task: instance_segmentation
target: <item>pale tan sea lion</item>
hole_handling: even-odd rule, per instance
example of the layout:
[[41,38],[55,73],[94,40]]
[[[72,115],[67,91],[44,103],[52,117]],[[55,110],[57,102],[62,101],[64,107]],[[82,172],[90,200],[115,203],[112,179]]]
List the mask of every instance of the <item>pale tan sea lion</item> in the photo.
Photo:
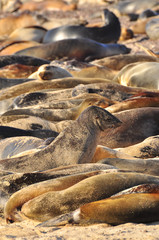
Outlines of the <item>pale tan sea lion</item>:
[[108,105],[108,102],[103,98],[104,99],[97,97],[90,98],[92,97],[88,98],[83,100],[79,105],[73,108],[63,109],[55,109],[39,108],[39,106],[38,106],[34,108],[25,108],[9,110],[2,114],[2,116],[13,115],[29,115],[39,117],[46,120],[51,121],[58,121],[69,120],[73,120],[77,119],[80,114],[88,107],[94,105],[94,106],[98,106],[104,108]]
[[98,139],[102,131],[106,128],[118,127],[121,123],[118,119],[102,108],[95,106],[91,106],[84,110],[80,116],[68,127],[63,130],[49,146],[45,148],[34,154],[30,154],[27,156],[3,160],[0,161],[1,168],[4,170],[6,169],[18,172],[27,172],[40,170],[44,170],[60,166],[75,164],[86,163],[90,162],[94,154],[97,144]]
[[122,69],[122,68],[128,64],[136,62],[159,62],[159,59],[156,58],[156,56],[149,56],[141,54],[142,55],[126,54],[124,55],[120,55],[112,56],[96,60],[95,60],[90,63],[95,64],[96,64],[107,67],[113,70],[118,71]]
[[0,52],[0,56],[10,55],[15,53],[15,52],[31,47],[40,45],[39,44],[39,43],[32,41],[21,41],[23,40],[19,41],[19,40],[17,41],[13,41],[4,43],[2,47],[1,45]]
[[14,193],[7,202],[7,203],[4,210],[4,215],[7,223],[10,222],[16,221],[18,220],[15,215],[15,210],[20,207],[25,203],[34,198],[43,194],[47,192],[54,191],[60,191],[72,186],[82,180],[92,176],[104,173],[104,170],[97,170],[99,171],[94,171],[68,176],[58,178],[40,182],[41,183],[36,183],[28,186]]
[[127,147],[131,145],[136,144],[151,136],[158,135],[159,133],[159,120],[158,122],[159,108],[157,107],[146,107],[144,108],[139,108],[122,111],[118,113],[114,113],[115,116],[120,119],[123,123],[123,124],[115,129],[112,129],[108,132],[106,129],[105,131],[101,133],[100,138],[98,143],[99,145],[103,145],[110,148],[120,148]]
[[132,63],[127,65],[123,68],[121,70],[114,78],[113,81],[120,83],[121,85],[135,87],[139,87],[151,89],[155,89],[159,90],[159,83],[158,79],[159,67],[159,63],[157,62],[146,62],[142,63],[138,62],[140,63]]
[[72,76],[68,71],[63,68],[57,66],[45,64],[41,66],[40,66],[37,71],[31,74],[28,78],[39,80],[50,80],[60,78],[68,77],[72,77]]
[[67,88],[71,88],[76,86],[80,84],[85,84],[101,82],[109,82],[109,80],[96,78],[97,79],[87,78],[78,78],[69,77],[60,79],[44,81],[35,80],[15,86],[13,86],[8,89],[4,90],[0,92],[0,101],[6,99],[15,97],[21,94],[23,94],[29,92],[33,92],[38,91],[42,89],[54,89]]
[[134,157],[143,158],[153,158],[159,156],[159,135],[155,135],[157,136],[152,136],[147,138],[142,142],[128,147],[122,148],[117,148],[116,150]]
[[119,169],[124,169],[122,170],[128,171],[139,172],[144,174],[148,174],[152,175],[159,176],[159,158],[142,159],[136,158],[138,159],[129,159],[111,158],[106,158],[98,162],[99,163],[108,164],[113,166]]
[[86,179],[81,181],[73,186],[61,191],[52,191],[41,195],[27,202],[22,206],[21,211],[25,216],[34,220],[41,221],[45,221],[49,219],[57,216],[61,214],[67,213],[76,209],[84,204],[94,201],[97,201],[109,197],[118,192],[127,188],[141,184],[146,183],[159,183],[159,178],[148,175],[143,174],[131,173],[122,173],[108,173],[100,175],[90,177]]

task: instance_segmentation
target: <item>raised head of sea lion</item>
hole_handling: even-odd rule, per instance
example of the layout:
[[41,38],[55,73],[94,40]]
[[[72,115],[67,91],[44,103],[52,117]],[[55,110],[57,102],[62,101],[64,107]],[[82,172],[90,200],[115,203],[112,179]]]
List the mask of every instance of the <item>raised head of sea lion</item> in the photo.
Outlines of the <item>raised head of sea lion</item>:
[[48,31],[44,37],[43,42],[44,43],[48,43],[65,39],[72,38],[88,38],[94,40],[98,42],[106,43],[117,42],[120,36],[121,30],[119,19],[115,16],[115,14],[107,9],[105,9],[104,12],[105,21],[105,25],[102,27],[95,27],[75,26],[63,26],[49,30]]
[[19,55],[23,55],[32,56],[49,60],[54,60],[54,59],[67,57],[67,59],[74,59],[82,61],[88,61],[109,56],[121,54],[125,54],[130,52],[130,48],[127,48],[125,45],[121,44],[114,43],[108,44],[103,44],[91,39],[81,38],[76,38],[74,39],[69,38],[61,40],[54,41],[56,42],[46,44],[42,44],[38,46],[33,47],[24,49],[25,50],[18,51],[14,54]]
[[90,162],[94,154],[100,134],[105,129],[119,126],[121,123],[118,119],[108,112],[102,108],[95,106],[91,106],[84,110],[80,115],[77,120],[73,122],[70,126],[65,128],[51,144],[47,147],[34,154],[31,154],[28,156],[19,157],[0,161],[2,169],[14,170],[20,172],[49,169],[55,167],[73,164],[77,164]]

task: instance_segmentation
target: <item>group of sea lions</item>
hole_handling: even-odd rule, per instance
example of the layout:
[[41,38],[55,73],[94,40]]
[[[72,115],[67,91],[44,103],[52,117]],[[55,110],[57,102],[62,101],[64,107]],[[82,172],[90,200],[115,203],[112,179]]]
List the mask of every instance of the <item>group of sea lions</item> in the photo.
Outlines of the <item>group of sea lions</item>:
[[[58,1],[3,1],[1,6],[2,16],[0,20],[0,104],[1,108],[0,125],[0,188],[1,198],[5,201],[5,205],[0,203],[0,209],[6,222],[11,223],[25,219],[37,221],[38,227],[47,227],[56,225],[106,223],[113,225],[130,222],[145,223],[159,220],[159,82],[158,78],[159,68],[159,56],[149,49],[139,44],[140,54],[132,54],[127,42],[136,34],[134,25],[144,21],[143,26],[146,30],[141,33],[153,39],[157,39],[150,30],[157,21],[159,7],[156,1],[115,1],[99,4],[100,11],[94,18],[92,22],[90,16],[81,25],[81,18],[76,25],[70,23],[66,25],[60,23],[50,28],[54,15],[66,16],[70,14],[79,14],[79,8],[85,7],[80,2]],[[124,31],[121,20],[123,13],[130,20],[137,20],[128,31]],[[99,22],[101,12],[104,19]],[[154,17],[155,22],[147,22]],[[133,34],[125,36],[125,32]],[[146,6],[153,10],[147,11]]]

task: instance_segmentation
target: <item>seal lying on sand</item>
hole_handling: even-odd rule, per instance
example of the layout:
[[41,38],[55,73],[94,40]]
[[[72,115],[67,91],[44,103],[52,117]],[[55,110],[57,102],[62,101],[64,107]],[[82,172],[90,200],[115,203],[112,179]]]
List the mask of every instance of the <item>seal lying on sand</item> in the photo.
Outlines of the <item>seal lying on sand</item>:
[[130,52],[130,48],[127,48],[125,45],[121,44],[114,43],[107,44],[103,44],[91,39],[79,38],[73,39],[69,38],[67,39],[59,40],[55,42],[46,44],[40,44],[40,45],[24,49],[25,50],[18,51],[14,54],[19,55],[24,55],[36,57],[48,60],[54,60],[54,59],[67,57],[69,59],[74,59],[82,61],[90,61],[96,59],[102,58],[108,56],[116,55],[121,54],[125,54]]
[[70,126],[64,129],[49,146],[42,150],[34,154],[30,154],[29,156],[25,156],[11,159],[8,159],[0,161],[0,166],[4,169],[16,171],[21,172],[34,171],[48,169],[60,166],[66,165],[83,163],[90,162],[94,154],[99,136],[104,129],[109,128],[116,127],[120,125],[121,123],[118,119],[108,112],[102,108],[95,106],[91,106],[84,110],[77,120],[73,122]]
[[117,42],[119,38],[121,33],[121,29],[119,20],[115,15],[115,14],[107,9],[104,10],[105,25],[102,27],[95,27],[75,26],[63,26],[49,30],[48,31],[45,35],[43,41],[43,43],[48,43],[57,41],[70,38],[87,38],[94,40],[98,42],[107,43]]
[[158,213],[159,215],[159,206],[158,208],[159,200],[159,184],[151,184],[147,184],[137,185],[137,186],[127,189],[109,198],[102,200],[85,204],[78,209],[73,212],[62,215],[51,220],[49,220],[37,226],[42,227],[46,227],[58,225],[64,225],[67,223],[94,224],[97,223],[106,223],[110,224],[115,225],[121,224],[129,222],[140,223],[146,223],[155,221],[159,220]]
[[29,218],[39,221],[45,221],[51,218],[59,215],[65,213],[72,211],[85,204],[93,201],[97,201],[109,197],[118,192],[137,185],[144,183],[159,183],[159,178],[148,175],[135,173],[122,173],[118,172],[116,173],[107,173],[95,176],[90,177],[81,181],[73,186],[61,191],[51,191],[34,198],[23,205],[21,209],[22,214]]

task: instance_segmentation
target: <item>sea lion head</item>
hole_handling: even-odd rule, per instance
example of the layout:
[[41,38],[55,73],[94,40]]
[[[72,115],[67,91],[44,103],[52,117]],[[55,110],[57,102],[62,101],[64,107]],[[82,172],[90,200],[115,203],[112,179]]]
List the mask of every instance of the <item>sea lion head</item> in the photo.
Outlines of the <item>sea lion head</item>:
[[93,128],[97,127],[98,128],[102,131],[103,131],[108,128],[117,127],[121,125],[121,121],[110,113],[104,109],[100,107],[96,106],[90,106],[81,113],[77,120],[78,122],[82,123],[89,128]]

